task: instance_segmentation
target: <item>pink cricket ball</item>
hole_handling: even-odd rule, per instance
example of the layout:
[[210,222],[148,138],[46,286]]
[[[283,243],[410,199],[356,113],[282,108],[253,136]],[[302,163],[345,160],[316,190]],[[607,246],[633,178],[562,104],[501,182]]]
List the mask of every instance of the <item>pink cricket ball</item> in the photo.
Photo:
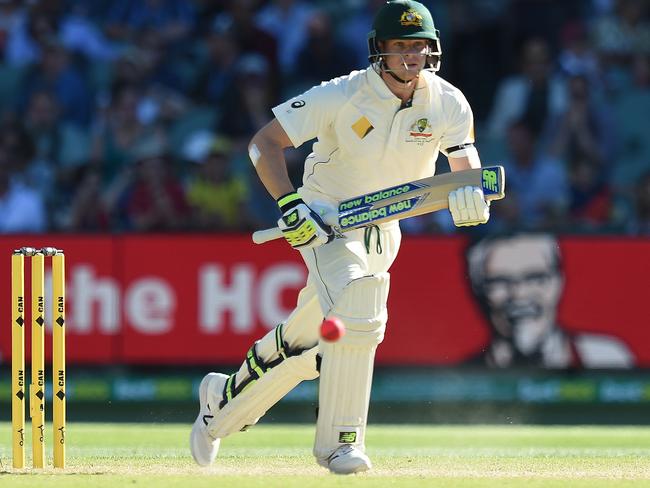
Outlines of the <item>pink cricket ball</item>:
[[327,317],[322,323],[320,329],[320,334],[322,339],[328,342],[335,342],[339,340],[345,333],[345,327],[341,320],[336,317]]

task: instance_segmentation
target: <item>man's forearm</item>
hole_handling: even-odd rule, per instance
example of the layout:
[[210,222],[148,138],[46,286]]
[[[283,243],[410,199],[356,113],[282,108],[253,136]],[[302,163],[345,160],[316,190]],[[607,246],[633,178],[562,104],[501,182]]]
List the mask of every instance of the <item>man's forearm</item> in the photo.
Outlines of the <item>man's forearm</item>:
[[273,198],[277,200],[280,197],[295,190],[289,178],[287,169],[286,162],[282,148],[277,147],[272,147],[260,148],[260,157],[255,167],[257,173],[261,181]]
[[288,175],[286,160],[284,154],[284,148],[289,147],[291,143],[279,124],[274,120],[262,129],[254,136],[249,145],[249,154],[260,180],[271,195],[276,200],[282,196],[295,191]]

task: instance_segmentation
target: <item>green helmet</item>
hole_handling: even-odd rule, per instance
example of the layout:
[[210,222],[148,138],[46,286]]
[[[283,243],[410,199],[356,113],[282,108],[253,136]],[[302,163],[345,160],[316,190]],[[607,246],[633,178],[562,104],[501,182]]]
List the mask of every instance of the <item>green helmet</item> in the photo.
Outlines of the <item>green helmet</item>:
[[373,22],[372,29],[368,34],[369,60],[372,64],[381,60],[382,54],[378,42],[390,39],[426,39],[430,41],[431,51],[427,61],[431,68],[435,71],[439,69],[441,50],[439,38],[439,31],[435,28],[431,13],[423,4],[413,0],[390,0],[376,13]]

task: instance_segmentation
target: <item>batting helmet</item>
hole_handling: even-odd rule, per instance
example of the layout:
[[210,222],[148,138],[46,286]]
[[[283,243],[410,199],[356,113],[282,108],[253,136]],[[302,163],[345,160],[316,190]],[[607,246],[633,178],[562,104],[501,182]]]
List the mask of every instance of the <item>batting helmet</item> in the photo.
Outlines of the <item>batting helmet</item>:
[[392,39],[428,39],[431,50],[427,56],[427,63],[432,71],[438,71],[440,63],[441,51],[438,29],[436,29],[430,11],[422,4],[413,0],[393,0],[387,2],[376,14],[373,21],[372,29],[368,34],[369,62],[374,63],[381,60],[382,53],[377,42]]

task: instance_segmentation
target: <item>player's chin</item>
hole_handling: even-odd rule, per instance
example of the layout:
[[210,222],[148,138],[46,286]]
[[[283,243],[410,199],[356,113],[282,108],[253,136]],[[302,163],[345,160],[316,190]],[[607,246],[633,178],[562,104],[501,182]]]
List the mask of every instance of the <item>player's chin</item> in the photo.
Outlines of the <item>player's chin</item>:
[[409,70],[404,69],[400,70],[397,74],[397,76],[401,79],[405,81],[410,81],[415,80],[418,76],[420,72],[420,69],[416,68],[412,69],[407,69]]
[[404,75],[412,78],[415,78],[420,74],[424,67],[422,65],[418,64],[408,64],[408,69],[404,69]]

